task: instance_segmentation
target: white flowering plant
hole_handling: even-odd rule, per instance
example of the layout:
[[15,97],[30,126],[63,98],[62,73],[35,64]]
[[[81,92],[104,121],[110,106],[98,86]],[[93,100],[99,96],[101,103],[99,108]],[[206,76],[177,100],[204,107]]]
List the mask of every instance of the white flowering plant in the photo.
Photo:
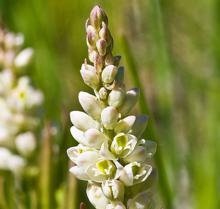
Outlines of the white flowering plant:
[[89,18],[86,22],[86,35],[90,65],[86,59],[80,70],[84,83],[94,90],[94,95],[86,92],[79,92],[79,101],[84,111],[72,111],[70,114],[72,124],[71,131],[72,136],[79,144],[68,149],[67,153],[73,164],[70,170],[78,179],[88,181],[88,184],[86,193],[92,205],[97,209],[146,209],[153,208],[152,193],[149,187],[151,179],[155,174],[151,160],[156,151],[156,142],[140,138],[147,126],[148,117],[144,115],[137,116],[130,114],[138,99],[139,91],[136,87],[127,91],[124,82],[124,69],[120,64],[120,56],[113,56],[112,52],[113,46],[113,39],[108,27],[108,19],[102,8],[95,6],[92,10]]
[[24,38],[22,34],[17,34],[9,32],[2,27],[0,29],[0,170],[8,170],[19,176],[23,173],[24,169],[28,164],[28,162],[36,148],[37,143],[36,139],[35,130],[39,120],[36,114],[36,110],[40,107],[43,101],[43,96],[42,92],[34,88],[31,84],[30,78],[24,74],[26,67],[30,62],[33,55],[33,49],[31,48],[22,49]]

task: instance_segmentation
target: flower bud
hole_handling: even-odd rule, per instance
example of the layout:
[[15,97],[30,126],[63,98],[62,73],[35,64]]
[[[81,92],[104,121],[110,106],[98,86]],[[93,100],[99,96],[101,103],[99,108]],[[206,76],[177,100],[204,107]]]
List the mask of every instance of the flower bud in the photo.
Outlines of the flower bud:
[[100,124],[85,113],[83,112],[77,111],[73,111],[70,113],[70,117],[71,121],[75,127],[83,131],[85,131],[91,128],[99,129]]
[[103,208],[104,209],[108,205],[109,201],[104,195],[101,188],[98,184],[93,183],[89,183],[87,187],[87,188],[86,192],[89,199],[89,200],[95,208],[99,209]]
[[26,132],[26,133],[19,134],[16,138],[15,141],[16,147],[19,152],[24,155],[29,155],[35,150],[36,146],[36,140],[34,134],[30,132]]
[[111,106],[116,107],[116,108],[122,105],[123,102],[125,97],[125,93],[124,89],[120,88],[114,88],[109,94],[108,100],[108,104]]
[[152,168],[151,166],[147,164],[142,164],[137,162],[133,162],[131,163],[126,165],[121,172],[120,179],[126,186],[131,186],[145,181],[151,173],[152,172]]
[[125,100],[122,106],[120,107],[119,112],[123,115],[124,115],[128,114],[135,105],[137,101],[139,94],[139,89],[137,88],[133,88],[135,89],[132,89],[128,91],[127,92],[125,98]]
[[121,132],[126,133],[130,131],[136,119],[136,116],[130,115],[132,116],[128,116],[119,121],[116,125],[114,130],[115,130],[116,133],[120,133]]
[[105,40],[104,39],[100,39],[96,42],[96,46],[98,51],[101,56],[104,56],[106,53],[107,44]]
[[95,48],[96,46],[96,40],[98,39],[98,35],[97,32],[93,26],[89,25],[86,29],[87,35],[87,43],[88,47],[92,47]]
[[104,194],[108,199],[115,200],[119,200],[123,201],[124,199],[124,187],[123,183],[119,182],[121,181],[115,180],[109,180],[102,182],[102,190]]
[[108,138],[102,133],[96,129],[95,129],[91,128],[93,129],[88,129],[85,133],[85,138],[86,142],[90,147],[94,147],[95,148],[100,149],[101,145],[106,141],[108,141]]
[[[96,63],[95,62],[97,59],[98,53],[95,49],[91,48],[88,48],[88,53],[89,59],[92,63]],[[95,67],[94,70],[95,72]]]
[[101,120],[103,124],[106,129],[114,129],[115,126],[118,120],[119,116],[119,114],[116,108],[109,106],[104,109],[103,110],[101,114]]
[[102,22],[106,22],[104,23],[108,24],[108,19],[103,9],[98,6],[95,6],[92,10],[90,14],[90,21],[91,25],[97,29],[99,29],[101,25]]
[[80,71],[82,77],[86,85],[87,85],[94,89],[98,88],[99,84],[99,80],[98,75],[97,75],[94,67],[90,65],[86,64],[83,64]]
[[127,135],[123,133],[118,133],[114,138],[111,145],[111,149],[112,153],[113,153],[118,156],[123,157],[127,156],[128,155],[133,151],[137,143],[137,138],[135,136],[128,134]]
[[145,115],[139,115],[141,116],[137,116],[131,131],[131,133],[139,138],[143,133],[146,128],[148,120],[148,117]]
[[113,65],[107,65],[109,66],[105,67],[102,73],[102,81],[105,83],[109,84],[113,82],[117,73],[117,67]]
[[103,88],[100,88],[99,92],[99,96],[101,100],[106,100],[108,95],[108,92],[106,88],[102,87]]
[[102,110],[102,106],[100,101],[98,101],[96,97],[88,93],[84,92],[80,92],[78,98],[79,96],[79,101],[84,111],[86,112],[95,119],[100,119],[101,112]]
[[99,37],[107,41],[109,38],[110,35],[111,37],[110,32],[106,24],[104,23],[102,23],[102,27],[99,32]]
[[14,63],[15,67],[20,68],[22,68],[28,65],[30,62],[33,56],[34,51],[33,50],[32,48],[29,48],[25,49],[18,54],[15,58]]

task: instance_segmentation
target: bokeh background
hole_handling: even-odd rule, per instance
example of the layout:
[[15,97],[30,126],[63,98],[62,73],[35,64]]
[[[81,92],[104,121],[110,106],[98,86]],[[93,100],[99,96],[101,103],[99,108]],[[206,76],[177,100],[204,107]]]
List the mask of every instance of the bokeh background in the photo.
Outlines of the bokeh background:
[[[0,11],[1,19],[11,31],[24,33],[26,40],[26,46],[34,47],[35,55],[31,70],[27,72],[31,77],[35,85],[45,93],[44,124],[53,124],[57,129],[58,133],[54,136],[43,137],[38,153],[40,173],[39,178],[24,190],[23,199],[29,192],[31,188],[37,187],[36,192],[32,194],[31,201],[26,201],[26,208],[33,208],[52,209],[56,208],[74,209],[79,208],[79,202],[85,201],[90,209],[85,194],[85,183],[78,181],[68,173],[69,162],[66,153],[67,148],[76,144],[69,132],[70,125],[69,112],[74,109],[80,109],[77,97],[79,90],[90,90],[83,84],[79,71],[82,63],[87,54],[84,24],[92,7],[96,4],[102,5],[109,17],[111,31],[114,38],[114,55],[122,55],[122,63],[126,69],[126,82],[128,87],[139,86],[142,92],[136,112],[146,113],[150,115],[150,122],[144,137],[158,141],[158,151],[154,161],[158,169],[158,188],[156,192],[156,199],[159,208],[170,209],[220,209],[220,76],[220,4],[218,0],[183,1],[179,0],[111,0],[0,0]],[[7,208],[11,209],[18,208],[8,202],[13,202],[18,194],[13,190],[11,190],[6,201]]]

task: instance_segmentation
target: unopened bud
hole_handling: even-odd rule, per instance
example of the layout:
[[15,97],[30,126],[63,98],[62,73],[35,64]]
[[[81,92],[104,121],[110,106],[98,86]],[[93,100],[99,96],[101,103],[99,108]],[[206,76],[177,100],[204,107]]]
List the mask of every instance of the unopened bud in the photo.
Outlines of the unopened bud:
[[94,120],[89,116],[86,113],[78,111],[73,111],[70,113],[70,117],[71,121],[75,127],[83,131],[85,131],[91,128],[99,129],[99,125],[100,126],[98,122]]
[[103,110],[101,114],[101,119],[103,124],[106,129],[114,129],[114,128],[117,123],[119,116],[119,114],[116,108],[109,106],[104,109]]
[[100,119],[101,112],[102,110],[102,106],[100,102],[101,101],[98,101],[96,97],[86,92],[80,92],[78,98],[79,96],[79,101],[81,105],[85,112],[86,112],[95,119]]
[[92,88],[95,89],[99,86],[99,80],[98,75],[97,75],[94,67],[92,66],[87,64],[83,64],[80,71],[82,77],[85,83],[86,84]]
[[104,39],[100,39],[96,42],[96,46],[98,51],[101,56],[104,56],[106,54],[106,50],[107,44],[105,40]]
[[127,92],[125,98],[125,100],[123,104],[120,108],[120,112],[123,116],[124,115],[128,114],[135,105],[138,99],[139,93],[139,89],[137,88],[133,88],[135,89],[132,89],[128,91]]
[[108,104],[111,106],[113,106],[117,108],[117,107],[121,106],[123,102],[125,97],[125,93],[124,89],[120,88],[116,88],[112,90],[109,95],[108,100]]
[[90,21],[91,25],[97,29],[99,29],[101,25],[102,22],[106,22],[104,23],[108,24],[108,19],[104,11],[101,7],[97,6],[95,6],[92,10],[90,14]]
[[117,67],[113,65],[108,65],[110,66],[105,67],[102,73],[102,81],[107,84],[109,84],[113,82],[117,73]]
[[137,116],[130,115],[132,116],[126,116],[128,117],[124,118],[118,122],[114,130],[115,130],[116,133],[120,133],[121,132],[126,133],[130,131],[135,121],[136,117]]
[[87,43],[88,47],[95,47],[96,45],[96,41],[98,38],[97,32],[96,31],[94,27],[90,25],[88,26],[86,32],[87,30]]

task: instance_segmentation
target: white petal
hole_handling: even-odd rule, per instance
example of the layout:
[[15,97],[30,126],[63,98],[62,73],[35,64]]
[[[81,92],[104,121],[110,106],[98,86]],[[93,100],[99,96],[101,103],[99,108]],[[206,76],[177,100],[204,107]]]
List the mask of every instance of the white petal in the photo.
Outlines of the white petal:
[[119,116],[119,114],[116,108],[109,106],[104,109],[103,110],[101,114],[101,119],[103,124],[106,129],[114,129],[114,128],[117,123]]
[[92,128],[86,131],[84,135],[85,135],[86,144],[91,147],[98,149],[100,149],[100,148],[104,141],[108,141],[108,138],[101,132],[96,129]]
[[85,131],[91,128],[99,129],[100,124],[85,113],[83,112],[77,111],[73,111],[70,113],[70,117],[71,121],[75,127],[83,131]]
[[109,201],[104,195],[100,186],[96,184],[92,183],[89,183],[87,187],[87,188],[86,192],[89,199],[93,206],[98,209],[102,209],[106,208],[107,204],[108,206]]
[[86,92],[80,92],[79,95],[79,101],[81,105],[85,112],[86,112],[95,119],[100,119],[101,112],[102,110],[102,106],[100,102],[101,101],[98,101],[96,97]]
[[120,133],[121,132],[126,133],[130,131],[136,119],[136,116],[130,115],[132,116],[128,116],[119,121],[116,125],[115,129],[114,129],[116,133]]
[[27,66],[30,62],[33,56],[33,52],[34,53],[32,48],[27,48],[25,49],[18,54],[15,59],[14,63],[17,68],[21,68]]
[[73,166],[69,171],[77,178],[81,180],[88,181],[89,179],[89,178],[85,171],[82,167],[77,166]]

